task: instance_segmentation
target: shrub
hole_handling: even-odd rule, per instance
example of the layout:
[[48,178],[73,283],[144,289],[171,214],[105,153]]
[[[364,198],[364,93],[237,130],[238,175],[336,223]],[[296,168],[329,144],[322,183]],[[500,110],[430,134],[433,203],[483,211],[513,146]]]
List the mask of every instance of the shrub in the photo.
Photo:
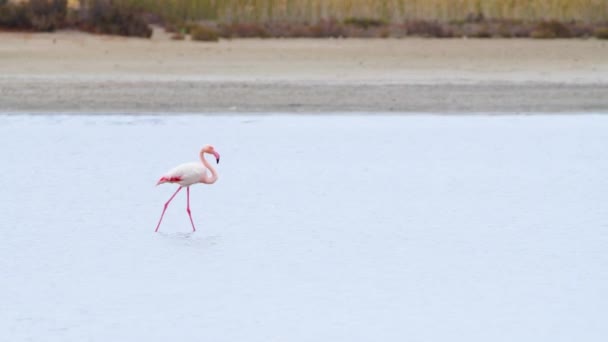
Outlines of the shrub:
[[546,21],[538,23],[529,35],[533,38],[541,39],[560,38],[568,38],[572,36],[570,29],[562,23],[557,21]]
[[596,38],[601,39],[608,39],[608,27],[601,27],[596,29],[595,28],[594,34]]
[[169,33],[174,33],[179,32],[179,26],[174,24],[175,23],[168,22],[164,22],[166,23],[163,23],[164,30]]
[[173,24],[168,24],[171,29],[170,33],[171,32],[178,32],[184,35],[186,35],[190,34],[192,29],[200,25],[190,22],[178,22]]
[[149,38],[152,34],[152,30],[147,23],[142,13],[132,6],[126,5],[110,0],[91,0],[86,2],[86,6],[81,9],[81,27],[86,30],[92,32],[128,36],[136,36]]
[[231,24],[221,25],[220,29],[223,37],[240,37],[245,38],[252,37],[265,38],[270,36],[267,29],[262,24],[256,23],[233,23]]
[[328,20],[322,20],[317,23],[311,27],[311,31],[312,37],[319,38],[334,38],[345,37],[346,35],[345,31],[338,21],[332,18]]
[[19,29],[41,31],[52,31],[65,25],[67,10],[67,0],[31,0],[27,2],[15,3],[4,2],[0,4],[0,26],[15,29]]
[[550,30],[544,29],[535,29],[530,33],[530,37],[532,38],[539,39],[550,39],[557,38],[554,32]]
[[594,29],[593,24],[587,23],[575,22],[569,24],[568,27],[570,31],[572,37],[590,37],[594,35]]
[[491,38],[492,36],[491,27],[481,24],[483,25],[477,25],[472,35],[470,36],[477,38]]
[[352,17],[344,19],[344,23],[346,25],[351,25],[365,29],[369,28],[370,27],[374,27],[383,26],[387,24],[385,21],[379,19],[369,18],[361,18]]
[[27,14],[27,8],[22,4],[14,4],[9,3],[0,5],[0,26],[12,29],[31,29],[31,24]]
[[485,21],[485,17],[483,13],[481,12],[479,12],[475,13],[472,12],[468,13],[465,19],[466,22],[473,23],[479,23]]
[[32,28],[39,31],[52,31],[64,25],[67,12],[67,0],[30,0],[28,3],[28,12]]
[[191,39],[197,41],[219,41],[219,35],[218,31],[213,28],[206,26],[200,25],[195,26],[191,26],[190,29]]
[[436,22],[420,20],[413,20],[405,23],[405,27],[408,35],[413,35],[425,37],[451,37],[455,35],[452,30],[445,28],[440,24]]
[[497,27],[497,34],[499,37],[506,38],[511,38],[515,36],[511,27],[510,26],[503,23]]

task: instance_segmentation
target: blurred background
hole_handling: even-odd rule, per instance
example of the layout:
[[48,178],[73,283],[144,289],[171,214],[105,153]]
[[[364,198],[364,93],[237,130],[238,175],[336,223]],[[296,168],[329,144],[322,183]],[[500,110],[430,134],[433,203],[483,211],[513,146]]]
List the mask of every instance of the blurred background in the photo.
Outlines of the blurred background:
[[[550,112],[597,111],[608,107],[605,94],[608,75],[608,0],[456,0],[452,1],[386,0],[225,0],[46,0],[16,1],[0,0],[0,38],[4,62],[0,66],[0,85],[7,96],[0,104],[5,111],[172,112],[350,112],[354,111],[407,112]],[[14,94],[22,94],[25,88],[30,95],[25,102]],[[46,89],[54,89],[62,94],[58,95]]]
[[589,37],[608,38],[607,24],[608,6],[603,0],[434,0],[428,1],[414,0],[241,0],[98,0],[1,0],[0,5],[0,27],[7,29],[26,29],[38,31],[50,31],[68,27],[103,33],[149,37],[151,32],[145,28],[146,24],[158,24],[177,34],[173,38],[178,39],[190,33],[194,39],[213,40],[219,37],[391,37],[416,36],[439,37],[523,37],[546,38]]

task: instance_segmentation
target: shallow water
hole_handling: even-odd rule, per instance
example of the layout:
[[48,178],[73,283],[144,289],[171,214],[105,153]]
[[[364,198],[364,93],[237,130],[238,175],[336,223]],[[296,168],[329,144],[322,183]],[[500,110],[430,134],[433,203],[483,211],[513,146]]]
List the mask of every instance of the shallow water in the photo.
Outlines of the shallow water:
[[[426,341],[453,338],[470,341],[571,340],[600,341],[607,337],[608,239],[608,116],[313,116],[0,116],[1,175],[0,180],[0,330],[7,341],[122,341],[126,340],[243,341]],[[192,187],[192,212],[199,231],[191,233],[182,192],[170,206],[159,234],[153,234],[163,204],[175,190],[174,185],[153,186],[162,173],[179,163],[197,160],[198,149],[209,142],[222,154],[219,183]]]

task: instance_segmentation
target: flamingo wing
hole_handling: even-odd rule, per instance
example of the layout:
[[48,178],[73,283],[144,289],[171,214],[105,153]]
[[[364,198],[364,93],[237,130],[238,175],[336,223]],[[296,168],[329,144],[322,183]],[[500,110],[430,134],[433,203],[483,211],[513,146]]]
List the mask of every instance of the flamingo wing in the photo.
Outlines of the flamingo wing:
[[206,173],[206,170],[202,164],[198,162],[194,162],[190,163],[186,163],[179,165],[174,168],[170,170],[164,175],[163,175],[159,181],[159,184],[167,182],[172,183],[177,183],[183,186],[188,186],[200,182],[203,177]]

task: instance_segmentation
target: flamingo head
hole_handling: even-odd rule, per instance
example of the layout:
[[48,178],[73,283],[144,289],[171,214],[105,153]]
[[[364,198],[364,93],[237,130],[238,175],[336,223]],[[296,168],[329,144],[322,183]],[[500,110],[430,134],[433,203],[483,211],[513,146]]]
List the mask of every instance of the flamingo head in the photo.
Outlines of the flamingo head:
[[201,152],[204,153],[208,153],[214,155],[217,164],[219,164],[220,159],[220,155],[219,154],[214,148],[212,145],[205,145],[202,150]]

